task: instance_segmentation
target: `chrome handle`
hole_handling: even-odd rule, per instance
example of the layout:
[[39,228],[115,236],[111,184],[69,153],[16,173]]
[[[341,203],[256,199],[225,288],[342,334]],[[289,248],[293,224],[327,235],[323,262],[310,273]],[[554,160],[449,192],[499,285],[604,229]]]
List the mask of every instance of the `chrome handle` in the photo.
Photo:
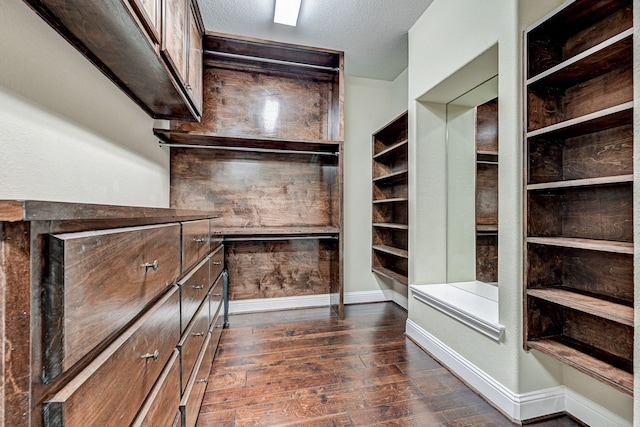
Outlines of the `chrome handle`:
[[157,349],[152,353],[147,353],[141,356],[139,356],[143,359],[150,359],[152,358],[156,362],[159,356],[159,350]]
[[196,380],[196,383],[207,383],[208,381],[208,379],[207,378],[204,378]]
[[194,241],[198,243],[202,243],[206,242],[206,238],[194,238]]
[[217,297],[221,297],[222,295],[222,293],[215,293],[217,294],[213,294],[213,296]]
[[215,261],[214,260],[213,265],[222,265],[222,261]]
[[204,289],[204,285],[192,285],[192,288],[196,290],[200,290]]
[[204,333],[202,332],[195,332],[197,333],[192,333],[192,337],[193,336],[197,337],[204,336]]
[[225,326],[222,324],[218,325],[215,325],[214,328],[222,328]]
[[150,268],[154,269],[153,270],[153,271],[157,271],[159,267],[159,263],[158,260],[155,260],[151,263],[146,263],[142,265],[146,268],[144,269],[147,270]]

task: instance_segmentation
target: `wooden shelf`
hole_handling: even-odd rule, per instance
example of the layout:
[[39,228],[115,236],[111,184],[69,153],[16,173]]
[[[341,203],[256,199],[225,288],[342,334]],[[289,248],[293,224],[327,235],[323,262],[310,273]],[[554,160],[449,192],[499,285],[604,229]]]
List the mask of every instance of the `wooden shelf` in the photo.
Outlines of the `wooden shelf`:
[[376,251],[382,252],[393,255],[399,257],[408,259],[408,251],[406,250],[386,245],[373,245],[372,248]]
[[559,123],[532,131],[527,133],[527,138],[532,138],[540,136],[555,137],[560,137],[564,135],[580,135],[623,125],[631,120],[633,116],[633,102],[627,102],[622,104]]
[[154,134],[161,139],[164,145],[171,146],[182,146],[196,148],[239,149],[255,149],[259,150],[305,152],[323,154],[330,154],[334,155],[339,153],[341,141],[309,140],[305,140],[274,138],[254,136],[234,136],[194,131],[178,130],[154,129]]
[[541,83],[547,85],[558,87],[568,87],[593,78],[624,66],[629,66],[632,60],[633,40],[633,29],[631,28],[623,32],[535,76],[527,81],[527,85],[534,86]]
[[633,374],[580,351],[573,347],[552,339],[547,339],[533,340],[526,342],[528,347],[539,351],[553,357],[574,368],[626,394],[633,395]]
[[530,244],[534,244],[559,247],[571,248],[588,250],[606,252],[625,254],[633,254],[634,250],[632,242],[618,242],[602,240],[597,240],[574,238],[548,237],[527,237],[526,242]]
[[634,311],[633,307],[611,302],[598,298],[581,294],[564,289],[556,288],[547,288],[543,289],[531,289],[527,290],[527,295],[567,307],[632,327],[634,323]]
[[[315,236],[327,236],[338,235],[340,232],[339,228],[334,226],[319,226],[317,227],[224,227],[216,228],[213,234],[228,236]],[[215,221],[213,224],[215,228]]]
[[602,185],[607,185],[625,183],[633,183],[633,175],[627,174],[628,175],[611,176],[605,177],[581,179],[561,181],[557,181],[542,183],[531,184],[527,185],[527,190],[531,191],[578,187],[590,187]]
[[388,223],[373,223],[373,227],[386,228],[391,229],[404,230],[408,230],[408,225],[404,224]]
[[408,139],[404,139],[399,142],[373,155],[373,160],[381,160],[388,156],[396,155],[398,151],[405,150],[408,145]]
[[385,199],[377,200],[373,200],[373,204],[378,204],[393,203],[408,202],[408,198],[392,198],[390,199]]
[[374,267],[373,269],[372,267],[372,272],[379,274],[397,281],[403,284],[408,285],[408,278],[405,276],[397,273],[389,269],[381,267]]
[[476,232],[479,233],[497,233],[498,231],[498,225],[496,224],[477,224],[476,227]]
[[385,175],[379,177],[373,178],[373,182],[376,183],[381,183],[387,181],[391,182],[406,178],[408,174],[408,170],[404,169],[406,170],[402,170],[398,171]]

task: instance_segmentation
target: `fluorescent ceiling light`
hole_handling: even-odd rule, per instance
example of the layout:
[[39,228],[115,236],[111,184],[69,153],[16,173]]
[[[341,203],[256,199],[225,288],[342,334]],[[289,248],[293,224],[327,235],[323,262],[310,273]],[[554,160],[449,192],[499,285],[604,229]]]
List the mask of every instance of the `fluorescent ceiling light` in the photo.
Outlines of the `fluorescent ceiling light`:
[[276,0],[275,12],[274,17],[274,22],[286,25],[292,26],[296,26],[297,21],[301,3],[301,0]]

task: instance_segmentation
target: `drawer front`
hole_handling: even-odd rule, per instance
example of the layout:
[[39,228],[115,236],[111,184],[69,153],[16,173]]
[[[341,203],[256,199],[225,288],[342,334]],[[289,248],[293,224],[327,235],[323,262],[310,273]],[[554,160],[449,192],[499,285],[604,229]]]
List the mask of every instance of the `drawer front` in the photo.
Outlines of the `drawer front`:
[[191,373],[203,343],[207,336],[209,327],[208,320],[208,308],[204,303],[194,317],[192,322],[183,335],[178,345],[181,357],[181,382],[182,386],[180,390],[184,391],[186,386],[187,381]]
[[212,348],[210,344],[211,335],[207,334],[206,340],[201,352],[198,356],[195,369],[193,374],[189,380],[187,387],[180,404],[180,410],[182,415],[183,427],[195,427],[201,404],[205,393],[209,375],[211,368],[211,360],[213,359]]
[[207,295],[210,281],[209,279],[210,275],[209,270],[211,261],[207,258],[199,263],[193,270],[179,282],[181,290],[181,333],[185,330],[198,308],[205,299]]
[[114,336],[178,278],[180,267],[180,225],[176,224],[158,225],[55,235],[50,236],[50,268],[43,298],[43,307],[45,326],[45,345],[44,378],[46,383],[72,366],[84,356],[107,338]]
[[222,305],[223,287],[223,277],[224,276],[220,275],[212,287],[209,292],[209,324],[213,323],[214,319],[218,312],[223,313],[220,309]]
[[211,255],[211,281],[213,282],[219,276],[222,271],[224,267],[224,245],[219,245],[214,251]]
[[191,221],[181,223],[182,227],[182,271],[185,272],[191,268],[194,264],[205,256],[209,252],[210,244],[209,219],[205,220]]
[[119,337],[112,344],[61,390],[43,405],[45,426],[62,426],[69,427],[130,425],[172,354],[179,336],[179,288],[175,286]]
[[180,400],[180,366],[179,351],[175,348],[166,366],[156,384],[149,395],[132,426],[133,427],[171,427],[176,417],[176,410],[179,406]]
[[224,315],[222,307],[220,309],[214,316],[214,320],[210,327],[209,332],[211,336],[211,340],[209,344],[212,348],[211,358],[210,362],[213,363],[213,358],[215,354],[223,331],[224,323]]

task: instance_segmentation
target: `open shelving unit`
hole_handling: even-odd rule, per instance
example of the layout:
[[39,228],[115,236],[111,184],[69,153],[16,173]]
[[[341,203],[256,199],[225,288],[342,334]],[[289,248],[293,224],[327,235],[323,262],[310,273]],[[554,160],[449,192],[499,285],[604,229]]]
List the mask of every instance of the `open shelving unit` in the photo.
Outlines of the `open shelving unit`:
[[376,273],[406,285],[408,284],[408,162],[408,113],[405,112],[373,134],[373,166],[372,189],[372,271]]
[[488,283],[498,283],[498,177],[499,155],[498,126],[498,99],[495,98],[476,107],[476,201],[475,205],[476,225],[476,280]]
[[633,4],[632,0],[574,0],[565,3],[526,31],[527,71],[526,91],[525,186],[526,195],[525,306],[525,348],[538,350],[627,394],[633,394],[634,277],[633,206]]
[[216,210],[222,214],[212,225],[225,242],[225,265],[229,272],[229,299],[233,302],[264,300],[271,298],[330,295],[331,307],[342,317],[344,302],[342,280],[342,216],[343,70],[343,56],[340,52],[211,33],[204,36],[203,113],[201,122],[171,121],[169,129],[153,129],[162,146],[171,148],[171,205]]

